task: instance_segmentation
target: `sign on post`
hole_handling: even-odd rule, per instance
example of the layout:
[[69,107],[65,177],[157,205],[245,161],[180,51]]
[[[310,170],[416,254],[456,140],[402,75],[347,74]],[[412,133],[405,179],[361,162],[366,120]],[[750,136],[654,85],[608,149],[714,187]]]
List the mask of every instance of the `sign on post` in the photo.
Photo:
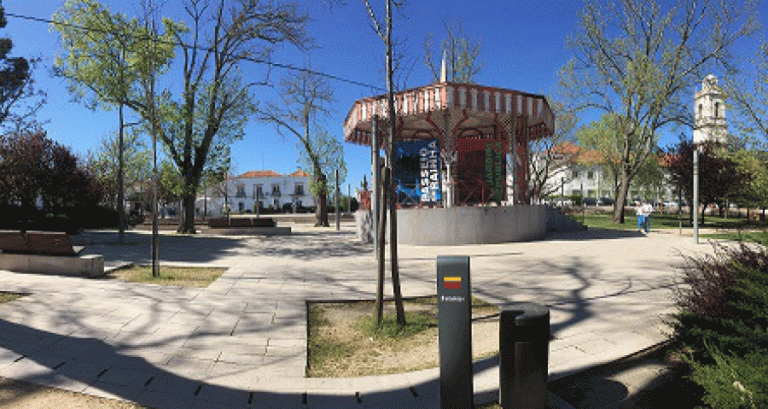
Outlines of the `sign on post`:
[[439,337],[440,386],[441,409],[463,409],[473,407],[473,380],[471,330],[471,297],[470,290],[469,257],[465,256],[437,256],[438,331]]

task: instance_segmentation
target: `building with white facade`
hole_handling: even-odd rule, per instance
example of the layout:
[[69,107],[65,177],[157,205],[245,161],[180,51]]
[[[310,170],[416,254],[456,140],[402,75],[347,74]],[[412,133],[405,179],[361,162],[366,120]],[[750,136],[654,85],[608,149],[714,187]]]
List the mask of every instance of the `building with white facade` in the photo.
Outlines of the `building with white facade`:
[[[579,195],[596,203],[603,199],[614,199],[614,189],[619,182],[602,159],[602,155],[596,151],[584,149],[567,141],[553,148],[557,150],[557,154],[533,159],[538,161],[549,160],[561,161],[562,163],[550,165],[550,173],[543,191],[549,197],[567,197],[575,195]],[[640,199],[660,202],[675,198],[673,187],[666,182],[667,178],[665,177],[656,184],[647,186],[641,185],[638,178],[632,181],[627,198],[630,202],[634,200]]]
[[220,216],[226,213],[227,209],[232,213],[240,214],[249,213],[257,213],[257,209],[288,210],[315,207],[314,197],[309,191],[309,183],[310,175],[300,170],[287,175],[282,174],[269,170],[247,171],[239,176],[230,176],[223,182],[217,186],[204,190],[203,195],[199,195],[196,204],[196,211],[197,215]]

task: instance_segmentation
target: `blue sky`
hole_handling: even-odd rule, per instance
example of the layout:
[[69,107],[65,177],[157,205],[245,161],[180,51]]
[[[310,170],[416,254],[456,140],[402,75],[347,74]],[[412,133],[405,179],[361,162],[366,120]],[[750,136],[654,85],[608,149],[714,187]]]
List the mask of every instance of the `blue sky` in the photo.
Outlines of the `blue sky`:
[[[439,0],[412,0],[396,15],[395,34],[406,39],[407,55],[411,62],[406,87],[415,87],[432,83],[431,74],[424,64],[423,42],[430,32],[436,45],[444,37],[443,22],[453,20],[461,23],[465,36],[482,42],[480,59],[485,65],[475,81],[480,84],[542,94],[551,93],[557,81],[557,72],[570,57],[564,40],[575,28],[582,1],[507,0],[481,1]],[[374,34],[362,0],[346,0],[347,4],[328,7],[324,1],[304,1],[300,3],[312,18],[306,30],[318,47],[305,53],[288,46],[277,46],[273,61],[300,66],[310,64],[314,69],[359,82],[384,87],[384,49],[381,40]],[[37,119],[47,122],[44,126],[50,137],[82,155],[98,146],[100,139],[117,129],[117,111],[92,111],[71,100],[62,79],[50,75],[54,55],[60,51],[56,33],[50,31],[47,24],[9,17],[6,29],[0,34],[11,37],[14,42],[12,54],[43,59],[34,74],[38,87],[48,93],[48,103]],[[296,139],[279,136],[274,126],[252,120],[247,126],[245,138],[232,146],[233,174],[260,169],[269,169],[288,174],[297,169]],[[332,81],[336,99],[331,116],[323,124],[329,132],[341,139],[343,121],[355,100],[382,92],[365,87]],[[6,13],[48,19],[64,4],[64,0],[50,1],[5,0]],[[348,175],[342,191],[350,183],[354,189],[369,171],[369,150],[360,146],[344,144]],[[140,0],[102,1],[112,9],[133,16],[140,13]],[[166,0],[162,15],[180,19],[181,0]],[[275,87],[253,88],[255,99],[261,101],[276,101]],[[265,67],[246,62],[243,72],[257,80],[263,78]],[[291,72],[275,68],[270,71],[270,81],[274,84]],[[371,0],[379,13],[383,13],[383,0]],[[178,84],[181,80],[168,78]]]

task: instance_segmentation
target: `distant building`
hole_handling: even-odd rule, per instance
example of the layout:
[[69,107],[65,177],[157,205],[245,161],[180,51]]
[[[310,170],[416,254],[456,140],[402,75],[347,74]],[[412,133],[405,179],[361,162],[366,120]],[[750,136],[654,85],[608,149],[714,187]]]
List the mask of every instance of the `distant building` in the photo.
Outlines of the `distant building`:
[[693,133],[693,141],[695,145],[707,141],[713,141],[722,143],[726,142],[727,130],[726,109],[724,99],[724,95],[718,84],[717,76],[709,74],[702,82],[702,87],[700,91],[696,93],[694,97],[695,113],[695,125]]
[[[565,142],[552,148],[556,153],[547,157],[553,160],[562,162],[550,167],[551,171],[545,185],[542,189],[545,197],[553,198],[565,196],[579,195],[586,199],[594,199],[594,204],[603,199],[613,199],[615,187],[619,181],[615,178],[598,151],[584,149],[579,146],[569,142]],[[649,186],[640,185],[637,179],[633,180],[629,190],[627,198],[629,202],[639,199],[655,201],[664,201],[675,198],[673,186],[668,183],[665,176],[660,183]],[[532,160],[545,161],[546,157],[536,157]]]
[[202,195],[198,195],[196,203],[196,211],[197,215],[218,216],[225,214],[227,208],[232,213],[240,214],[249,213],[256,213],[257,208],[278,210],[307,208],[315,206],[314,198],[309,191],[309,183],[310,175],[301,170],[285,175],[269,170],[247,171],[239,176],[230,176],[222,183],[212,188],[205,189]]

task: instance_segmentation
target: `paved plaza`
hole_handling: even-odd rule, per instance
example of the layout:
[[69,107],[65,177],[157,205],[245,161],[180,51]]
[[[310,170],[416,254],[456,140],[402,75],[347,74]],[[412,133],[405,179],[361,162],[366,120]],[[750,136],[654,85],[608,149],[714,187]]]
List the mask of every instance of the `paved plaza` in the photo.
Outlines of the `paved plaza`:
[[[164,264],[227,267],[225,274],[205,289],[125,283],[118,281],[0,272],[2,290],[31,294],[0,306],[0,376],[96,395],[127,400],[157,408],[439,408],[438,368],[403,374],[339,379],[306,378],[306,300],[371,299],[375,293],[376,265],[372,245],[357,242],[352,225],[343,225],[341,232],[296,224],[293,235],[267,237],[161,236],[160,255]],[[399,246],[402,287],[405,296],[434,295],[437,255],[470,255],[473,294],[493,303],[534,301],[551,307],[550,379],[554,379],[643,350],[665,340],[670,332],[665,320],[674,309],[671,288],[683,255],[712,251],[709,244],[694,245],[692,237],[654,231],[647,236],[627,231],[588,230],[583,232],[550,234],[546,241],[445,247]],[[129,263],[149,264],[149,235],[143,232],[127,233],[125,244],[117,244],[117,234],[93,232],[77,238],[86,244],[86,254],[103,254],[107,267]],[[498,358],[475,362],[475,393],[477,402],[492,401],[498,394]]]

